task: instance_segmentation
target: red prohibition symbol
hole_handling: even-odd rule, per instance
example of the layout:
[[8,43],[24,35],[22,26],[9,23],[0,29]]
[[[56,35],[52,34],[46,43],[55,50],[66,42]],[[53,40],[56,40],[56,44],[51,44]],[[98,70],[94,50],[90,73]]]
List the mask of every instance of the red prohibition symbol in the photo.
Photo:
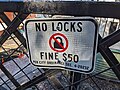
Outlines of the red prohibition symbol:
[[[56,33],[52,35],[49,40],[49,45],[52,50],[58,52],[64,52],[68,47],[68,40],[64,34],[58,33]],[[52,39],[55,43],[53,45]],[[60,41],[57,39],[58,37],[60,40]],[[62,38],[63,40],[64,38],[64,42],[60,42],[63,41]]]

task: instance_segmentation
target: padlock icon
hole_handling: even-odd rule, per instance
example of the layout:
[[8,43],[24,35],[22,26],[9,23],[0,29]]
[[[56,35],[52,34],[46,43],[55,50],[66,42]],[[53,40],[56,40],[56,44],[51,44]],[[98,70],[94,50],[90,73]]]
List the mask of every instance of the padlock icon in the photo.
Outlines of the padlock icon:
[[58,42],[55,41],[54,44],[54,48],[59,49],[63,49],[64,45],[64,44],[61,37],[56,37],[56,39]]

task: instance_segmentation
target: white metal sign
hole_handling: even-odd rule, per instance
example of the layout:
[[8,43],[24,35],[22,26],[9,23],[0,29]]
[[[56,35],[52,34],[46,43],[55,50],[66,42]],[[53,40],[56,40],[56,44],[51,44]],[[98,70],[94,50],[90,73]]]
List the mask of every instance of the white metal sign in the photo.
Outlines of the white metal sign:
[[94,70],[95,64],[96,53],[97,43],[98,32],[97,28],[97,24],[93,17],[88,17],[75,17],[73,18],[69,18],[42,19],[38,19],[30,20],[26,21],[25,26],[27,39],[30,57],[31,63],[35,66],[41,67],[44,68],[50,68],[65,69],[82,73],[90,73]]

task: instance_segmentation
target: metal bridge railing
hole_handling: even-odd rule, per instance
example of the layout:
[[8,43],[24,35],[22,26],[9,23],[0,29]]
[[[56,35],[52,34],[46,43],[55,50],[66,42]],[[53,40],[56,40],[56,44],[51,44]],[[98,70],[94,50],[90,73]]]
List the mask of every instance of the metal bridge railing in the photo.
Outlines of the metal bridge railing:
[[[119,56],[115,56],[114,53],[119,52],[115,50],[111,51],[111,46],[119,42],[120,40],[119,20],[120,16],[119,9],[120,11],[120,3],[114,2],[85,2],[79,1],[77,2],[10,2],[6,3],[4,2],[0,2],[0,17],[2,21],[7,25],[7,29],[2,23],[2,22],[0,23],[3,27],[5,29],[3,33],[1,34],[0,39],[0,61],[1,59],[0,66],[0,89],[3,90],[32,90],[30,89],[37,90],[84,90],[87,88],[95,90],[100,90],[104,89],[106,90],[110,90],[110,87],[114,89],[115,89],[119,88],[120,72]],[[98,53],[100,53],[97,58],[96,67],[97,68],[94,73],[87,75],[74,72],[72,72],[64,70],[59,70],[43,69],[35,67],[29,62],[29,56],[27,52],[28,51],[25,38],[19,31],[19,25],[22,24],[24,25],[23,21],[27,18],[30,13],[37,13],[51,15],[51,16],[56,15],[62,15],[83,16],[90,16],[95,17],[97,21],[98,19],[99,25],[99,32],[101,29],[104,33],[100,34],[99,33]],[[117,20],[117,25],[114,29],[113,32],[106,36],[105,33],[109,34],[109,30],[113,25],[109,23],[109,18],[115,24]],[[11,21],[5,13],[6,12],[13,12],[15,17],[12,21]],[[114,80],[113,81],[117,80],[118,81],[117,85],[110,81]],[[106,75],[107,79],[103,79]],[[109,86],[112,85],[113,87]]]

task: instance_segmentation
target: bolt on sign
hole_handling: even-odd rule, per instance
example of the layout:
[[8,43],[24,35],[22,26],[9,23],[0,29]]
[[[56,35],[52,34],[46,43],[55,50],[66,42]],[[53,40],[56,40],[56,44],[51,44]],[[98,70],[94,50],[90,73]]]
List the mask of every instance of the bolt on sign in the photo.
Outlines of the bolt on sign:
[[90,73],[94,70],[95,64],[96,54],[97,44],[98,32],[97,27],[98,29],[97,24],[94,18],[90,17],[69,17],[65,18],[55,18],[35,19],[27,20],[25,24],[26,34],[29,51],[30,56],[30,60],[33,65],[36,66],[44,68],[59,69],[65,69],[77,72],[89,74]]

